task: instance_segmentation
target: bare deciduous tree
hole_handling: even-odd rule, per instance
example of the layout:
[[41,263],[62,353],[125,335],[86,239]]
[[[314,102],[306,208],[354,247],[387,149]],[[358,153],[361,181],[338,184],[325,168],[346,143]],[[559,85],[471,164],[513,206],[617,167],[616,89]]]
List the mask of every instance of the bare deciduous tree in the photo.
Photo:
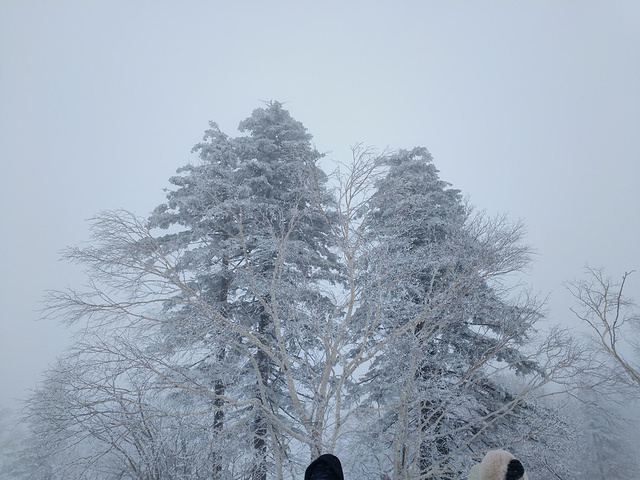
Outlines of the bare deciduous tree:
[[639,339],[640,315],[637,311],[634,300],[624,295],[625,284],[628,278],[634,271],[627,272],[623,274],[620,282],[616,282],[610,277],[606,276],[603,268],[596,268],[586,267],[586,279],[578,280],[565,284],[576,300],[578,306],[572,310],[576,317],[591,329],[604,353],[613,360],[623,374],[624,378],[640,389],[640,343]]

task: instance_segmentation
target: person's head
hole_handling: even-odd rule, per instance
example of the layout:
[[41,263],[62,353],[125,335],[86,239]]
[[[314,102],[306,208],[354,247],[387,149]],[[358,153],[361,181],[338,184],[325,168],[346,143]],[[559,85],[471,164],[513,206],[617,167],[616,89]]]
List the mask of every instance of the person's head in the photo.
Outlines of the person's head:
[[305,473],[305,480],[344,480],[342,468],[340,461],[336,456],[329,454],[324,454],[319,457],[308,466]]

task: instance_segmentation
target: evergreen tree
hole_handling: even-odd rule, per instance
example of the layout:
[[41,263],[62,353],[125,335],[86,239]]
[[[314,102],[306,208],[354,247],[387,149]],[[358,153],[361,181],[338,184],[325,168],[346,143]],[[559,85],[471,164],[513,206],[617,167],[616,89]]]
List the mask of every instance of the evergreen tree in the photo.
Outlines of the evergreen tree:
[[628,420],[634,417],[629,410],[629,404],[622,411],[619,405],[609,399],[604,399],[589,391],[581,392],[581,400],[576,417],[579,422],[581,435],[576,436],[581,448],[576,452],[577,470],[583,478],[594,480],[603,480],[615,478],[632,478],[636,475],[640,466],[637,454],[637,446],[627,440],[632,437],[629,430],[636,427],[637,419]]
[[[246,382],[253,382],[251,420],[255,461],[252,476],[256,480],[264,479],[267,471],[267,458],[277,445],[287,444],[275,419],[291,408],[282,392],[288,388],[282,384],[286,355],[298,356],[301,341],[311,341],[300,333],[312,331],[311,323],[332,305],[318,287],[318,282],[335,280],[338,269],[335,256],[330,249],[329,224],[320,206],[327,206],[331,200],[325,186],[328,178],[315,164],[321,156],[310,144],[311,137],[301,123],[293,120],[279,102],[257,110],[240,124],[240,131],[250,134],[232,139],[221,133],[214,123],[207,132],[205,141],[194,148],[202,163],[181,169],[183,175],[170,179],[177,188],[169,193],[167,204],[158,207],[150,219],[152,227],[170,228],[178,225],[181,230],[158,239],[161,245],[179,258],[178,272],[189,277],[191,286],[206,304],[225,318],[218,330],[207,331],[214,324],[204,312],[204,330],[198,335],[213,343],[205,361],[198,366],[210,373],[217,368],[218,372],[211,381],[215,392],[216,430],[222,432],[226,370],[239,368],[245,371]],[[191,337],[194,317],[191,306],[184,308],[181,303],[176,315],[181,319],[188,318],[186,337]],[[251,358],[228,360],[230,344],[238,351],[251,351]],[[229,322],[236,326],[236,338],[230,338],[224,332]],[[184,347],[193,352],[193,346],[188,339]]]
[[487,377],[483,365],[489,362],[505,362],[520,373],[528,373],[536,367],[516,349],[540,314],[533,308],[508,304],[496,288],[499,277],[527,266],[530,250],[521,244],[522,227],[482,221],[473,217],[464,204],[459,192],[441,179],[426,149],[417,148],[410,151],[401,151],[384,159],[387,173],[378,181],[366,227],[372,248],[364,265],[362,278],[369,286],[361,310],[373,309],[380,316],[379,329],[381,338],[391,338],[382,354],[378,355],[366,377],[371,389],[369,404],[381,404],[386,412],[379,423],[380,439],[389,438],[392,444],[396,478],[411,474],[449,479],[457,467],[448,465],[468,443],[487,441],[494,432],[493,426],[518,404],[517,399]]

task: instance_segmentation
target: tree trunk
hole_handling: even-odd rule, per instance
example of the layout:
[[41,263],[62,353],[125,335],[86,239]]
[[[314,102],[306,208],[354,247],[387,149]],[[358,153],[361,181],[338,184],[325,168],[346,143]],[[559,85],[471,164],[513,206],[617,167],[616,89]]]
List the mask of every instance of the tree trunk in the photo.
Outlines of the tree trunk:
[[[254,424],[254,435],[253,442],[255,461],[251,476],[252,480],[266,480],[267,474],[267,463],[266,459],[267,455],[267,420],[262,410],[267,406],[263,404],[262,389],[268,389],[270,370],[270,363],[266,354],[262,349],[258,349],[256,356],[256,362],[258,366],[258,373],[259,377],[257,381],[256,390],[257,403],[261,406],[255,411]],[[267,327],[269,323],[269,317],[268,313],[264,311],[264,307],[260,307],[260,312],[258,330],[260,336],[265,340],[267,333]]]
[[[224,404],[223,397],[226,391],[226,387],[224,381],[217,377],[214,381],[214,409],[213,440],[214,444],[216,443],[224,428],[224,413],[223,408]],[[230,281],[228,268],[229,262],[227,258],[223,256],[222,263],[222,269],[220,289],[218,293],[218,300],[220,304],[221,314],[226,317],[229,313],[228,302],[228,298]],[[216,445],[214,445],[213,450],[212,468],[214,478],[218,477],[223,468],[221,455]],[[221,364],[226,356],[226,349],[222,346],[218,346],[219,350],[216,356],[216,361]]]

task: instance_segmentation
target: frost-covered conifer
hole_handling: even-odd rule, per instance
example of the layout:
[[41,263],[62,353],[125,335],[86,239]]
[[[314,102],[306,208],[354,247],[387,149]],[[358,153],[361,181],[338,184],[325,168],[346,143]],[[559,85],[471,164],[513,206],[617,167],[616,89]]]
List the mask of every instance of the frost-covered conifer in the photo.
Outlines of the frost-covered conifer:
[[521,226],[488,221],[471,213],[464,203],[460,193],[441,180],[428,152],[421,147],[408,151],[401,151],[385,158],[386,173],[377,183],[371,202],[371,211],[365,223],[370,250],[364,259],[360,279],[366,286],[360,309],[363,316],[378,317],[378,340],[386,343],[384,350],[376,357],[360,391],[368,396],[366,404],[376,407],[377,415],[364,436],[370,439],[372,448],[393,458],[396,475],[450,475],[461,467],[454,462],[469,445],[486,443],[497,426],[518,403],[515,397],[489,377],[485,366],[493,362],[504,362],[520,373],[530,372],[536,366],[518,352],[517,346],[526,340],[527,333],[539,314],[535,309],[511,304],[497,289],[500,277],[527,266],[530,250],[521,244],[522,234]]
[[[327,218],[323,210],[331,201],[325,186],[328,177],[315,165],[321,156],[311,145],[311,137],[301,123],[293,119],[280,103],[275,102],[253,112],[252,116],[240,123],[239,130],[249,135],[230,139],[212,123],[203,141],[194,148],[201,162],[181,169],[182,175],[170,179],[176,188],[168,194],[168,203],[157,208],[151,218],[151,226],[178,228],[178,232],[159,238],[159,244],[178,258],[177,271],[188,278],[190,287],[206,305],[206,309],[180,303],[173,310],[180,328],[174,333],[185,340],[183,347],[192,355],[195,348],[202,353],[196,367],[211,378],[203,379],[215,391],[216,431],[223,432],[225,428],[225,412],[231,411],[223,400],[234,384],[233,395],[252,406],[241,408],[252,431],[252,439],[243,445],[253,444],[254,454],[253,478],[264,478],[274,451],[287,444],[282,428],[291,422],[287,415],[295,415],[287,392],[304,386],[304,382],[287,356],[296,357],[313,342],[314,327],[332,306],[318,286],[319,282],[334,281],[338,270],[335,256],[332,252]],[[245,373],[232,379],[229,371]],[[208,307],[217,313],[211,316]],[[296,383],[286,384],[287,379]]]

